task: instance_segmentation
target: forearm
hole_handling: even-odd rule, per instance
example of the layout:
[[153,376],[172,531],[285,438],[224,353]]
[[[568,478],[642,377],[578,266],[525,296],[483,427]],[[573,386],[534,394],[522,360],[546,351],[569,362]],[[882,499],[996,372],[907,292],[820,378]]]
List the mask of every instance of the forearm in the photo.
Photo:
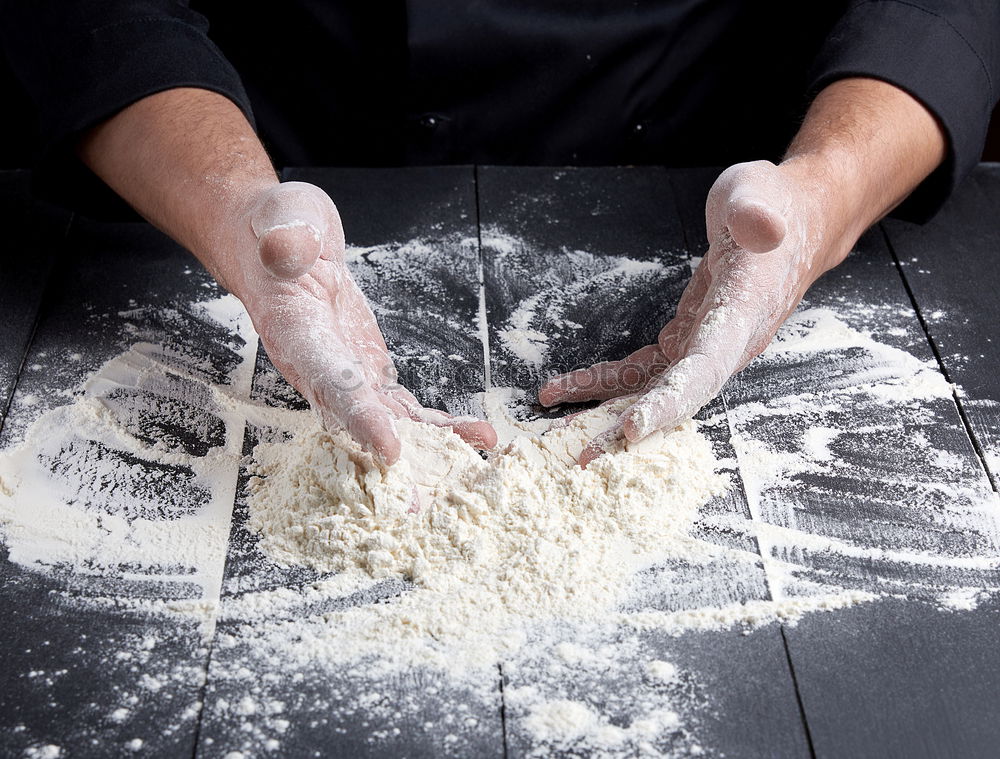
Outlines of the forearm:
[[826,240],[839,239],[841,244],[829,246],[824,269],[840,262],[863,232],[895,207],[944,160],[947,140],[935,118],[923,105],[902,90],[879,80],[852,78],[837,81],[819,93],[811,107],[781,166],[782,171],[815,189],[824,227],[822,234]]
[[140,100],[87,133],[79,144],[79,153],[84,163],[148,220],[192,252],[227,289],[235,290],[234,274],[242,268],[232,258],[240,248],[232,243],[235,225],[246,219],[249,206],[261,191],[279,182],[261,143],[243,114],[229,99],[208,90],[186,88],[168,90]]

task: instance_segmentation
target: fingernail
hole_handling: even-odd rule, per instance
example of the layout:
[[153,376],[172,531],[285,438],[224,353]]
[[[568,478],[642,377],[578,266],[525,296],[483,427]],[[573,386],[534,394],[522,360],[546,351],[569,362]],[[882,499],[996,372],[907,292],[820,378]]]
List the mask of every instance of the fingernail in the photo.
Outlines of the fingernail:
[[626,439],[630,442],[635,442],[643,438],[649,434],[649,429],[651,423],[648,417],[649,412],[646,407],[641,407],[632,410],[622,426],[623,433]]
[[310,231],[314,240],[319,241],[321,236],[320,230],[313,224],[304,220],[296,219],[284,223],[278,224],[268,227],[261,231],[258,237],[261,238],[275,231],[303,227]]

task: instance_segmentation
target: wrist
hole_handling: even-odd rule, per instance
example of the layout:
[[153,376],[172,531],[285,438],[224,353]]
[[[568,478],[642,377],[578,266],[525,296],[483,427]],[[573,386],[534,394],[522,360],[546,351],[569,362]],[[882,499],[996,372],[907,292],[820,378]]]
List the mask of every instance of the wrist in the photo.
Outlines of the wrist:
[[880,217],[874,213],[871,203],[867,203],[863,177],[851,155],[835,149],[789,154],[777,168],[792,185],[803,206],[801,210],[808,228],[807,242],[814,255],[814,266],[820,274],[836,266],[845,259],[863,232]]
[[344,261],[344,235],[339,215],[333,202],[323,190],[313,184],[298,182],[279,183],[275,181],[244,188],[230,199],[231,206],[221,226],[221,238],[213,248],[211,259],[216,265],[215,275],[224,286],[242,299],[253,298],[263,288],[271,292],[270,284],[297,282],[312,269],[320,257],[324,257],[331,272],[346,272]]
[[230,100],[214,92],[195,88],[175,88],[142,98],[87,132],[76,147],[83,162],[149,221],[196,255],[224,286],[231,289],[232,258],[247,210],[259,194],[279,181],[265,151],[242,112]]
[[780,168],[804,193],[813,197],[826,248],[824,265],[830,268],[841,261],[864,231],[893,209],[941,163],[945,156],[946,140],[943,129],[931,112],[911,95],[885,81],[854,76],[836,81],[824,88],[816,97]]
[[187,246],[223,287],[239,297],[246,284],[248,270],[255,262],[256,240],[252,226],[252,215],[264,194],[279,184],[277,177],[270,178],[265,176],[236,178],[216,176],[203,179],[204,185],[199,195],[205,200],[203,209],[191,215],[197,222]]

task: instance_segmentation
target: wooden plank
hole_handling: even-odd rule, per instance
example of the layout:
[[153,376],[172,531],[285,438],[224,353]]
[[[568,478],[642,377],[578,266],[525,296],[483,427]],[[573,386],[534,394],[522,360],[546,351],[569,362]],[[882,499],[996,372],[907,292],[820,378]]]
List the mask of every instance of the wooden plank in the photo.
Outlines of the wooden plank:
[[[0,670],[0,753],[12,756],[122,755],[133,749],[153,755],[190,755],[194,750],[196,721],[208,662],[201,619],[166,611],[166,603],[200,603],[203,588],[192,580],[194,572],[216,572],[221,582],[221,567],[188,567],[181,556],[158,568],[121,561],[83,568],[7,561],[10,556],[24,557],[24,547],[17,536],[4,549],[0,572],[0,605],[5,610],[4,665]],[[212,297],[218,290],[187,253],[145,224],[108,225],[76,221],[66,243],[69,254],[54,274],[2,438],[4,448],[19,440],[32,420],[71,399],[83,379],[138,340],[148,342],[141,354],[178,368],[192,366],[216,383],[229,384],[241,362],[239,340],[188,305]],[[52,455],[52,497],[74,504],[84,513],[99,514],[107,525],[151,515],[150,508],[166,521],[218,506],[193,480],[191,468],[183,465],[157,468],[153,460],[103,446],[68,425],[53,429],[46,445]],[[159,439],[162,452],[188,450],[196,458],[218,443],[218,418],[206,409],[195,409],[166,435],[148,427],[150,410],[164,399],[138,381],[117,386],[117,391],[98,392],[121,434],[139,440]],[[100,480],[97,469],[73,466],[72,462],[118,459],[130,471],[160,472],[163,477]],[[52,531],[72,542],[68,526],[52,525]],[[34,505],[26,499],[20,505],[28,514]],[[233,462],[230,488],[235,487],[236,466]],[[227,525],[226,506],[220,522]]]
[[[890,411],[876,405],[756,418],[749,405],[807,390],[818,395],[864,380],[842,369],[845,354],[820,361],[763,363],[738,378],[705,416],[720,458],[738,458],[730,434],[800,454],[805,432],[818,424],[850,432],[830,446],[845,464],[836,476],[814,472],[787,484],[754,481],[709,507],[698,530],[707,539],[752,550],[761,537],[765,551],[761,571],[745,585],[730,589],[734,600],[766,597],[773,562],[791,560],[803,581],[832,577],[849,588],[892,588],[905,598],[807,617],[783,631],[772,625],[745,637],[735,631],[668,638],[648,634],[628,642],[635,657],[614,671],[581,669],[559,683],[545,677],[552,647],[540,644],[505,664],[508,688],[540,687],[548,696],[590,699],[616,724],[628,724],[640,698],[692,705],[691,726],[672,746],[736,756],[804,756],[809,754],[780,637],[785,634],[817,756],[992,756],[998,740],[1000,656],[993,644],[999,608],[985,601],[977,610],[945,610],[924,601],[950,586],[997,588],[995,572],[949,566],[937,571],[893,561],[803,550],[764,522],[850,542],[862,550],[916,547],[945,556],[980,555],[994,548],[987,509],[982,523],[957,530],[952,512],[966,510],[981,497],[992,503],[985,479],[951,401],[931,401]],[[550,372],[616,355],[649,341],[664,320],[687,275],[683,239],[697,256],[702,224],[692,174],[670,175],[681,196],[672,199],[659,171],[482,170],[481,200],[494,384],[528,387]],[[9,615],[0,674],[0,754],[20,755],[45,743],[81,751],[123,753],[134,739],[150,754],[190,754],[206,654],[197,625],[95,604],[106,595],[126,599],[192,598],[196,589],[186,584],[111,575],[94,580],[26,569],[0,555],[0,602]],[[323,677],[317,671],[287,671],[239,648],[217,648],[199,752],[224,755],[230,749],[266,749],[268,740],[278,740],[280,752],[411,755],[500,754],[503,728],[496,681],[482,684],[493,701],[420,675],[387,682]],[[77,225],[72,238],[74,255],[54,283],[0,444],[17,440],[34,417],[64,399],[52,392],[68,388],[139,336],[155,342],[169,336],[205,360],[215,381],[228,382],[244,351],[227,334],[175,307],[214,293],[205,273],[184,273],[191,259],[145,225]],[[419,294],[401,293],[378,250],[356,257],[354,267],[364,287],[383,288],[380,317],[410,384],[430,403],[458,408],[469,389],[481,389],[482,349],[470,327],[475,324],[478,299],[470,170],[297,174],[315,179],[340,198],[351,241],[366,247],[420,240],[451,252],[462,265],[437,269]],[[893,263],[878,236],[864,239],[860,252],[810,294],[810,305],[835,310],[853,327],[929,362],[932,358]],[[951,245],[961,262],[968,231],[990,206],[970,201],[952,230],[930,227],[928,249],[938,254],[934,280],[954,288],[955,302],[972,303],[960,319],[936,318],[947,327],[936,332],[934,312],[944,312],[951,291],[920,290],[921,277],[903,267],[951,377],[993,401],[987,301],[962,301],[961,269],[943,264]],[[226,595],[295,585],[317,578],[309,573],[283,573],[263,562],[244,526],[245,512],[237,511],[226,579]],[[715,588],[681,566],[660,568],[662,593],[655,588],[635,601],[650,608],[677,608]],[[925,451],[908,450],[907,439],[923,434],[933,450],[946,451],[953,478],[968,489],[927,502],[935,470]],[[646,264],[662,254],[676,269],[648,271],[620,291],[605,285],[615,255]],[[255,396],[278,404],[298,404],[261,355],[255,379]],[[517,707],[507,708],[511,756],[540,750]],[[654,657],[675,663],[683,674],[675,685],[652,688],[639,666]],[[550,339],[526,337],[544,359],[538,363],[508,349],[504,330],[527,329]],[[460,702],[481,708],[461,743],[445,742]],[[658,315],[610,330],[623,300]],[[392,699],[442,689],[403,717],[394,716]],[[761,520],[761,531],[732,534],[718,528],[728,516]],[[211,443],[211,423],[177,433],[190,447]],[[409,349],[435,312],[448,315],[426,328],[438,353]],[[221,705],[237,705],[246,694],[266,706],[256,717]],[[921,234],[887,226],[897,253]],[[977,344],[985,358],[967,365],[950,354],[975,355]],[[320,610],[305,604],[291,612],[306,619]],[[537,290],[547,293],[536,308],[522,308]],[[917,493],[936,516],[909,506]],[[683,237],[670,210],[686,221]],[[993,183],[981,190],[995,204]]]
[[[471,684],[456,684],[432,670],[389,675],[373,674],[368,666],[334,672],[317,660],[304,667],[254,650],[254,640],[239,642],[240,619],[227,619],[227,608],[255,594],[278,588],[307,591],[282,612],[299,624],[318,620],[322,612],[356,603],[374,603],[407,591],[403,582],[386,581],[361,598],[310,600],[310,585],[324,576],[304,568],[279,568],[262,553],[248,527],[245,493],[241,493],[235,510],[219,632],[213,653],[198,755],[220,756],[234,750],[257,756],[271,746],[282,755],[305,756],[319,750],[329,756],[499,756],[504,753],[499,675]],[[427,404],[452,409],[483,388],[483,348],[478,336],[478,265],[473,172],[471,168],[389,170],[289,170],[286,179],[313,182],[326,189],[338,203],[350,245],[358,249],[349,254],[353,273],[372,303],[404,383]],[[279,377],[262,352],[254,379],[254,398],[280,407],[305,408],[305,404]],[[247,452],[264,430],[249,426]],[[251,714],[236,707],[246,698],[260,707]]]
[[998,736],[997,716],[1000,712],[1000,658],[995,641],[1000,609],[990,600],[975,611],[952,611],[918,601],[891,599],[879,603],[805,618],[786,633],[817,757],[876,756],[898,759],[906,757],[995,757]]
[[[489,167],[479,170],[480,218],[493,385],[535,390],[540,380],[553,373],[623,355],[652,341],[670,315],[689,276],[688,254],[667,172],[656,169],[513,169]],[[685,727],[657,738],[652,750],[742,756],[808,756],[808,748],[778,625],[768,625],[746,636],[740,631],[693,633],[675,637],[652,634],[633,636],[621,629],[609,637],[613,663],[575,669],[558,663],[559,639],[538,641],[504,663],[505,687],[513,694],[529,688],[543,700],[579,699],[612,725],[625,729],[655,704],[676,706]],[[628,608],[666,610],[767,598],[763,572],[733,572],[722,559],[710,569],[671,565],[655,567]],[[731,493],[706,507],[697,530],[702,539],[755,552],[754,539],[719,528],[719,516],[749,517],[737,475]],[[545,745],[529,728],[529,712],[513,697],[506,706],[510,756],[579,755],[573,748]],[[672,662],[684,675],[671,687],[652,686],[642,667],[652,659]],[[707,429],[721,458],[732,458],[727,427],[716,404],[703,413],[718,420]],[[566,630],[566,640],[595,651],[603,647],[601,640]]]
[[[812,426],[844,430],[831,450],[844,463],[835,473],[803,477],[797,486],[764,488],[759,511],[762,520],[837,540],[858,550],[854,556],[843,550],[799,550],[796,539],[773,541],[768,547],[773,557],[798,563],[800,579],[828,578],[846,587],[901,595],[906,601],[883,602],[807,618],[784,631],[817,757],[880,755],[897,757],[992,756],[998,736],[995,699],[982,699],[982,692],[1000,686],[1000,660],[994,646],[983,646],[983,630],[995,628],[996,616],[988,607],[966,612],[943,611],[925,603],[949,587],[998,588],[996,570],[961,569],[964,556],[998,555],[992,494],[951,399],[891,407],[861,402],[830,414],[764,421],[751,434],[762,440],[799,441]],[[933,366],[933,358],[880,235],[874,232],[860,242],[858,252],[810,291],[808,305],[837,309],[854,328],[870,330],[880,342],[897,346]],[[747,371],[727,392],[727,398],[759,399],[771,386],[819,397],[851,382],[870,382],[870,377],[844,378],[841,357],[832,357],[797,374],[810,386],[795,386],[795,370],[772,377],[772,386]],[[912,551],[942,557],[941,567],[892,558]],[[947,472],[935,466],[935,455],[947,455]],[[947,708],[929,694],[949,693]],[[925,448],[909,442],[921,436],[929,443]],[[852,311],[856,302],[876,306]],[[970,724],[993,724],[968,731]]]
[[[883,561],[870,558],[871,553],[917,548],[949,558],[996,553],[995,523],[989,512],[992,499],[953,403],[946,399],[892,407],[857,400],[846,408],[828,402],[841,390],[873,380],[851,364],[858,349],[829,350],[802,361],[758,361],[727,385],[723,395],[734,432],[780,454],[803,455],[805,433],[816,427],[840,429],[833,455],[844,463],[835,474],[798,475],[785,485],[760,480],[752,467],[742,467],[755,521],[842,541],[860,550],[855,558],[833,551],[803,549],[777,531],[757,528],[766,563],[789,562],[796,580],[839,583],[845,587],[898,593],[905,598],[810,616],[783,630],[815,752],[818,757],[863,756],[988,756],[996,742],[996,686],[1000,672],[994,646],[983,645],[997,621],[988,604],[972,612],[946,611],[923,600],[950,586],[996,587],[996,573],[942,567],[911,566],[887,556]],[[855,255],[811,289],[804,308],[829,308],[850,327],[870,333],[878,341],[934,363],[886,246],[876,231],[862,240]],[[690,240],[704,240],[704,221],[697,212],[715,175],[689,172],[690,196],[701,200],[682,203]],[[928,495],[940,478],[962,487],[950,505],[945,496],[941,506],[982,516],[971,530],[960,529],[959,522],[937,517],[935,503]],[[815,397],[815,406],[788,404],[788,413],[760,415],[751,404],[780,405],[775,398]],[[954,468],[949,476],[934,470],[928,458],[943,450]],[[910,435],[925,435],[926,447],[908,445]],[[948,694],[944,707],[938,693]],[[916,501],[925,508],[907,508]]]
[[997,209],[1000,205],[1000,164],[984,164],[976,169],[934,219],[922,226],[889,219],[883,225],[908,287],[917,302],[923,324],[949,379],[961,388],[959,401],[995,485],[1000,479],[1000,384],[996,379],[996,367],[1000,358],[1000,342],[994,336],[1000,313],[1000,303],[995,296],[1000,277],[1000,226],[997,222]]
[[69,222],[69,213],[59,209],[47,207],[32,199],[30,192],[30,173],[26,171],[2,171],[0,175],[0,217],[5,233],[0,249],[0,427],[6,413],[38,313],[44,288]]

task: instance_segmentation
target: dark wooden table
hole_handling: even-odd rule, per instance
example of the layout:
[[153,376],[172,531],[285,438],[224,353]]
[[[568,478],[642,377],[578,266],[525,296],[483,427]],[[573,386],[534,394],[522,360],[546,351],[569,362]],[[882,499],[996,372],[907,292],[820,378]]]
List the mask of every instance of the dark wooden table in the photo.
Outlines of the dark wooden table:
[[[464,696],[446,683],[404,678],[378,684],[388,697],[434,686],[438,692],[402,725],[385,710],[351,709],[351,681],[303,676],[282,684],[266,668],[232,677],[243,664],[237,653],[215,643],[228,632],[224,620],[207,646],[192,622],[142,617],[110,605],[83,610],[66,595],[99,595],[107,590],[60,572],[39,573],[12,562],[0,543],[0,756],[43,756],[40,746],[60,746],[59,756],[223,756],[237,748],[247,756],[544,756],[504,702],[503,689],[531,684],[531,666],[499,668],[488,700],[458,743],[448,741],[447,713]],[[456,247],[452,266],[431,273],[443,285],[422,295],[428,315],[416,321],[399,308],[381,320],[405,381],[430,403],[481,390],[486,368],[480,340],[448,331],[449,320],[475,323],[481,270],[490,327],[489,371],[493,385],[535,386],[541,370],[504,352],[498,330],[520,301],[573,275],[564,262],[567,250],[661,261],[667,274],[630,298],[630,305],[584,292],[576,309],[589,337],[553,335],[544,372],[617,356],[648,342],[671,311],[690,272],[688,261],[704,251],[703,202],[716,171],[452,167],[391,170],[294,169],[285,178],[316,182],[337,199],[352,244],[362,246],[421,237]],[[949,610],[913,594],[805,617],[795,625],[767,624],[747,634],[734,630],[645,637],[643,645],[694,672],[706,704],[695,731],[704,755],[736,757],[1000,757],[1000,586],[992,576],[975,578],[985,592],[974,610]],[[937,406],[923,433],[957,454],[970,487],[989,492],[1000,475],[1000,341],[992,339],[1000,321],[1000,166],[982,165],[934,220],[923,227],[888,220],[867,233],[845,265],[821,280],[808,298],[813,306],[860,299],[883,307],[873,333],[905,335],[908,352],[935,364],[962,391]],[[70,389],[119,349],[128,310],[138,303],[165,307],[213,293],[212,283],[185,252],[145,224],[99,224],[41,206],[31,199],[24,173],[0,173],[0,405],[3,446],[15,441],[23,428],[18,400],[54,383]],[[879,488],[879,463],[855,450],[853,474],[836,482],[797,483],[784,494],[785,505],[859,529],[892,516],[892,489]],[[303,581],[304,575],[267,568],[245,527],[246,505],[236,502],[221,604],[247,590]],[[281,742],[269,751],[266,730],[253,731],[228,708],[256,681],[283,692]],[[725,413],[796,377],[763,376],[751,366],[706,413]],[[507,259],[481,240],[499,230],[515,232],[533,244],[506,254],[522,257],[514,277]],[[237,346],[199,334],[221,377],[232,367]],[[375,272],[359,279],[381,303],[407,302]],[[434,366],[419,365],[407,347],[420,339],[445,347]],[[167,669],[187,675],[165,679],[154,692],[135,687],[142,677]],[[859,583],[888,581],[884,566],[852,566]],[[152,599],[183,590],[135,582],[127,592]],[[108,719],[124,693],[146,693],[129,701],[129,721]],[[727,508],[750,513],[738,475]],[[623,683],[586,680],[612,703]],[[82,354],[75,362],[45,362],[70,351]],[[442,394],[440,378],[465,377]],[[458,372],[450,355],[477,369]],[[272,371],[260,356],[257,377]],[[728,433],[723,429],[717,442],[724,452]]]

